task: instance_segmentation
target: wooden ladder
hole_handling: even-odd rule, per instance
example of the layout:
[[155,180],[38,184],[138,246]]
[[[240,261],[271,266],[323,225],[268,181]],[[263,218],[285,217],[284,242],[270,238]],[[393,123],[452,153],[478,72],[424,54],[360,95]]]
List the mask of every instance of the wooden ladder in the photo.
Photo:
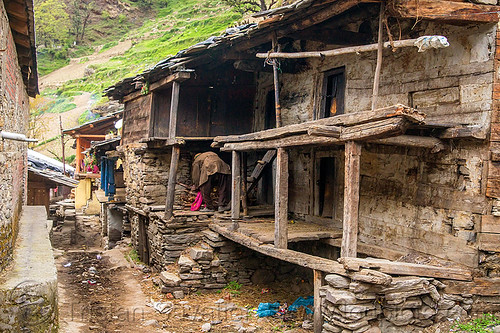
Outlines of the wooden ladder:
[[257,185],[259,181],[262,177],[263,176],[263,172],[266,168],[268,165],[272,165],[273,160],[276,158],[276,150],[272,149],[274,150],[268,150],[262,159],[257,162],[257,164],[250,177],[248,177],[247,181],[250,185],[247,192],[250,193]]

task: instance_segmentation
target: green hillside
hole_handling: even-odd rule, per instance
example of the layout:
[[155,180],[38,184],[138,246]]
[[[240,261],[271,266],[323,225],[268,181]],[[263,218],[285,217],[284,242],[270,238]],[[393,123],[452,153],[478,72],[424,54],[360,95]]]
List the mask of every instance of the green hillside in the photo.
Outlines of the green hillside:
[[[48,116],[55,113],[61,114],[65,129],[85,122],[97,117],[89,111],[93,108],[107,102],[107,98],[100,96],[103,90],[126,77],[133,76],[152,66],[161,60],[211,36],[219,34],[242,19],[242,14],[228,7],[220,0],[39,0],[34,2],[36,19],[45,22],[54,22],[56,36],[48,35],[38,36],[38,64],[41,86],[41,100],[33,103],[32,114],[46,122],[48,130],[39,130],[39,141],[52,143],[39,145],[35,148],[52,156],[60,156],[59,147],[53,140],[59,133],[54,129],[59,128],[59,123],[50,123],[59,120],[58,116]],[[74,19],[69,15],[74,6],[91,3],[88,22],[84,36],[77,37]],[[85,70],[85,74],[74,78],[70,63],[81,65]],[[122,44],[127,44],[126,48],[101,59],[100,56]],[[45,17],[47,10],[43,11],[44,6],[50,5],[50,18]],[[46,79],[59,72],[57,79],[51,80]],[[69,30],[64,33],[58,34],[64,27]],[[61,8],[57,9],[54,4],[59,4]],[[63,72],[67,69],[68,75]]]

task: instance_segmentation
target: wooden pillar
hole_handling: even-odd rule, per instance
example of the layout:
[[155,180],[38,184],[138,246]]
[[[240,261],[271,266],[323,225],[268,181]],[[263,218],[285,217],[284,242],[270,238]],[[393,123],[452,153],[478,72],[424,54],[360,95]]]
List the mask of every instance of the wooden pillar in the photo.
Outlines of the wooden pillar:
[[240,219],[240,205],[241,183],[241,169],[240,152],[234,151],[232,153],[232,175],[231,173],[232,178],[231,211],[231,219]]
[[180,83],[176,81],[174,81],[172,85],[172,89],[171,106],[170,110],[169,129],[169,138],[175,138],[176,134],[177,117],[179,101],[180,87]]
[[[281,112],[280,96],[279,77],[279,70],[278,66],[279,60],[277,59],[272,59],[273,67],[274,85],[275,99],[275,103],[276,123],[276,127],[282,127]],[[272,44],[273,51],[277,52],[281,52],[276,33],[273,33]]]
[[[176,146],[172,146],[171,159],[168,181],[167,188],[165,211],[165,218],[170,219],[173,215],[173,208],[175,200],[175,191],[177,176],[177,172],[180,153],[180,147]],[[175,138],[176,134],[177,117],[179,101],[180,84],[178,82],[174,81],[172,85],[172,92],[170,113],[169,124],[169,132],[168,134],[169,138]]]
[[356,257],[357,255],[358,218],[359,210],[359,197],[360,175],[360,164],[361,146],[359,143],[352,141],[348,141],[345,145],[345,173],[344,196],[343,229],[343,234],[341,250],[341,257]]
[[384,45],[383,40],[383,18],[385,7],[382,1],[380,5],[379,23],[378,38],[377,59],[376,68],[374,78],[373,90],[372,101],[372,110],[375,110],[378,96],[379,92],[379,86],[381,70],[382,66],[383,52]]
[[247,181],[247,153],[242,151],[241,160],[242,169],[241,174],[242,174],[241,179],[242,186],[241,187],[241,199],[243,211],[243,215],[246,216],[248,215],[248,201],[247,190],[248,186]]
[[166,202],[165,211],[165,218],[170,219],[173,215],[173,208],[175,200],[175,191],[178,165],[180,152],[180,146],[172,146],[171,160],[169,174],[167,188]]
[[276,171],[275,201],[275,225],[274,246],[277,248],[286,249],[288,241],[288,167],[288,152],[283,148],[277,148]]
[[314,329],[314,333],[321,333],[322,331],[323,320],[322,313],[321,305],[320,290],[323,284],[323,272],[317,270],[313,271],[314,275],[313,279],[314,283],[314,312],[313,317]]
[[81,146],[81,139],[82,138],[78,137],[76,139],[76,161],[75,176],[75,178],[77,174],[81,172],[82,151]]

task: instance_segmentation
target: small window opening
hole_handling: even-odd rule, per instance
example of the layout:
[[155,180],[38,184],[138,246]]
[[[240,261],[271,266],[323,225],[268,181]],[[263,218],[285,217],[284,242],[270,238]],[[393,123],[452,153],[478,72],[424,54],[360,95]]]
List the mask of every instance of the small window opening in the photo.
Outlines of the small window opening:
[[320,118],[325,118],[330,117],[344,113],[344,106],[345,84],[345,68],[338,68],[324,73],[323,91],[322,106],[320,114]]

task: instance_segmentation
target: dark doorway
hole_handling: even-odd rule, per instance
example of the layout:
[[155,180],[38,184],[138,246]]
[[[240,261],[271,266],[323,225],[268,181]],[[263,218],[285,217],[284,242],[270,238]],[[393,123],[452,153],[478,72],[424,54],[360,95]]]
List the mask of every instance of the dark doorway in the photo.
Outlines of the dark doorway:
[[325,118],[330,117],[344,113],[345,82],[345,68],[341,67],[324,73],[323,89],[322,94],[322,103],[319,118]]
[[265,128],[263,129],[268,129],[275,128],[276,126],[276,116],[275,95],[275,90],[271,90],[267,93],[266,97],[265,112]]
[[319,191],[318,192],[317,204],[318,206],[318,215],[322,217],[333,217],[334,210],[335,190],[335,159],[332,157],[325,157],[319,159],[319,172],[318,176],[316,180]]

